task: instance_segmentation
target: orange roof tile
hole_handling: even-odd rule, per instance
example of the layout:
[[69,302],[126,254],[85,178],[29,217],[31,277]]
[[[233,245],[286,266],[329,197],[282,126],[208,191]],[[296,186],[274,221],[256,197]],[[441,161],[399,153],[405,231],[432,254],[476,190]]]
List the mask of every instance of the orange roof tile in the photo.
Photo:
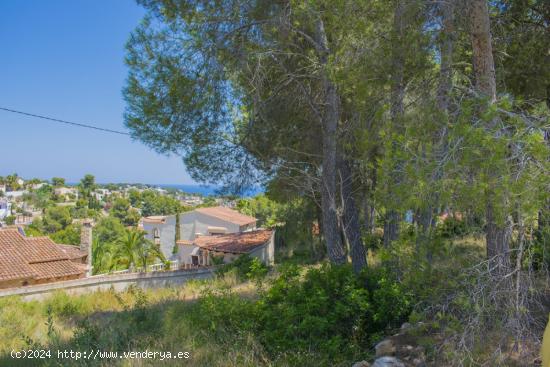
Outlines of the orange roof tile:
[[269,241],[273,233],[273,230],[258,230],[254,231],[229,234],[225,235],[207,236],[199,236],[193,242],[199,247],[214,251],[233,253],[248,253],[257,248],[262,246]]
[[17,229],[0,229],[0,281],[4,280],[21,279],[41,279],[63,277],[61,276],[84,274],[84,271],[75,266],[69,259],[69,256],[50,239],[47,237],[40,237],[32,238],[23,236]]
[[31,269],[35,272],[34,279],[45,279],[61,277],[75,275],[79,275],[86,271],[82,269],[69,260],[62,260],[60,261],[54,261],[35,263],[30,264]]
[[146,223],[154,223],[161,224],[165,223],[166,219],[166,216],[148,216],[150,217],[146,217],[142,218],[143,222]]
[[200,208],[194,209],[198,212],[210,216],[232,223],[240,225],[244,225],[256,222],[257,220],[256,218],[239,213],[239,212],[229,208],[220,206],[215,207],[210,207]]
[[59,249],[71,260],[78,259],[88,256],[88,252],[80,250],[79,246],[60,244],[56,244]]

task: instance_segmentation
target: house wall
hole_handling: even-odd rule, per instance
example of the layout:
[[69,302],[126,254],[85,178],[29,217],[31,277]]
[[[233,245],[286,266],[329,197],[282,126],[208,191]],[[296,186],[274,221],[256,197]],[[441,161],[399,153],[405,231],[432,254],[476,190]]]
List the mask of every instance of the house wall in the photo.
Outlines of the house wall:
[[21,287],[21,286],[33,284],[33,280],[31,279],[14,279],[10,280],[0,281],[0,289],[11,288]]
[[190,245],[192,244],[186,245],[188,244],[184,245],[179,245],[178,248],[178,259],[180,263],[185,264],[191,264],[191,255],[192,251],[198,246]]
[[154,230],[155,228],[159,230],[160,240],[160,249],[164,255],[168,259],[173,259],[172,251],[175,244],[175,215],[171,216],[167,216],[164,223],[151,223],[143,222],[143,228],[147,233],[146,237],[152,241],[154,241]]
[[255,250],[250,253],[250,256],[257,258],[261,261],[266,265],[270,266],[274,264],[274,256],[275,252],[274,247],[274,232],[269,241],[265,245],[255,249]]
[[97,291],[106,291],[112,289],[118,291],[122,291],[132,284],[144,288],[153,288],[177,286],[183,284],[192,279],[207,279],[212,277],[214,269],[199,269],[144,273],[130,273],[115,275],[101,275],[85,278],[47,284],[43,284],[13,289],[0,290],[0,297],[19,295],[24,300],[44,299],[54,292],[60,290],[64,290],[70,294],[86,294]]
[[[180,240],[194,240],[197,234],[208,235],[208,227],[222,227],[227,228],[227,233],[236,233],[255,228],[255,223],[243,226],[206,215],[196,211],[191,211],[180,214]],[[146,237],[151,240],[154,240],[154,229],[158,228],[160,235],[160,244],[161,250],[167,259],[173,259],[172,250],[175,244],[175,215],[165,217],[165,224],[159,223],[151,223],[143,222],[143,228],[147,233]],[[187,260],[187,256],[191,253],[186,248],[183,253],[176,256],[186,263],[190,263],[190,259]],[[180,246],[178,252],[182,251]]]
[[256,222],[254,222],[246,225],[240,226],[240,232],[244,232],[249,230],[253,230],[256,229]]
[[50,283],[69,280],[73,280],[78,279],[85,278],[84,273],[79,275],[63,276],[59,277],[49,278],[36,280],[34,279],[19,279],[4,281],[0,281],[0,289],[13,288],[23,287],[28,286],[42,284]]
[[181,239],[189,240],[193,240],[196,238],[196,234],[208,235],[208,227],[223,227],[227,228],[227,233],[236,233],[240,232],[241,227],[237,224],[229,222],[194,211],[183,213],[180,216]]

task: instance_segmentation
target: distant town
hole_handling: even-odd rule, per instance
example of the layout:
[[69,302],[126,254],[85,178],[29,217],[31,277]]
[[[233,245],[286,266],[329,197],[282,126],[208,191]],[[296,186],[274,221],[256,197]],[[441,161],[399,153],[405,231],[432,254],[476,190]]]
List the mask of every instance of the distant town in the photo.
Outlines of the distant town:
[[[30,225],[36,219],[41,219],[46,202],[40,200],[48,196],[52,203],[58,206],[78,207],[79,196],[81,192],[79,188],[81,183],[67,183],[65,179],[56,177],[50,180],[34,178],[26,180],[15,173],[4,177],[0,175],[0,227],[8,225]],[[186,192],[173,186],[165,187],[159,185],[120,183],[97,184],[93,176],[89,175],[86,178],[93,188],[89,193],[97,203],[94,204],[103,210],[102,214],[107,215],[113,201],[117,198],[130,198],[134,195],[146,192],[147,197],[165,196],[178,201],[182,206],[191,207],[219,205],[233,208],[236,204],[236,196],[218,196],[213,194],[207,195],[197,192]],[[141,206],[130,208],[142,215]],[[198,191],[207,192],[214,192],[206,188]]]
[[149,271],[176,271],[201,268],[231,262],[244,253],[268,265],[274,262],[274,231],[268,228],[260,228],[256,217],[247,212],[248,200],[232,196],[219,196],[186,193],[179,189],[140,184],[97,184],[93,175],[86,175],[76,184],[69,184],[59,176],[49,180],[21,178],[16,173],[0,178],[0,266],[0,288],[16,288],[101,275],[128,273],[145,273]]

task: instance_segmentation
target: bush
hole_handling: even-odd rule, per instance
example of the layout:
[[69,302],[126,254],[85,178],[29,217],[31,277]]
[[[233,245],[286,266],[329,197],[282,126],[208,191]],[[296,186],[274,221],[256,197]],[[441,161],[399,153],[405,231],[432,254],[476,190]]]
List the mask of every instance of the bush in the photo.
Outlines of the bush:
[[257,313],[265,348],[272,353],[280,353],[286,350],[315,350],[335,356],[344,353],[353,353],[366,347],[378,337],[377,333],[396,326],[407,319],[411,309],[411,297],[401,287],[398,282],[383,272],[368,270],[360,277],[355,276],[350,266],[333,266],[325,265],[320,268],[308,270],[302,282],[296,267],[290,267],[284,271],[258,303]]
[[256,258],[253,258],[248,255],[240,255],[237,259],[230,263],[224,265],[219,268],[216,272],[218,276],[222,276],[232,271],[235,271],[237,276],[240,281],[251,280],[258,280],[262,278],[266,275],[268,270],[267,267]]
[[6,216],[4,220],[7,225],[13,225],[15,222],[16,217],[12,215],[8,215],[10,216]]
[[440,237],[445,238],[451,238],[464,236],[468,233],[468,229],[466,223],[462,220],[452,217],[447,217],[441,224],[437,226],[437,233]]
[[296,265],[289,264],[283,266],[278,277],[272,281],[271,287],[260,293],[257,300],[244,299],[229,292],[216,293],[211,291],[199,300],[193,322],[197,327],[207,329],[215,335],[218,341],[250,334],[256,335],[265,351],[274,358],[291,355],[305,355],[312,353],[326,361],[320,365],[331,365],[351,356],[358,356],[371,346],[386,329],[397,327],[407,320],[412,308],[412,297],[403,288],[397,280],[386,271],[369,269],[359,277],[354,274],[350,266],[331,266],[327,264],[315,269],[309,269],[304,275]]

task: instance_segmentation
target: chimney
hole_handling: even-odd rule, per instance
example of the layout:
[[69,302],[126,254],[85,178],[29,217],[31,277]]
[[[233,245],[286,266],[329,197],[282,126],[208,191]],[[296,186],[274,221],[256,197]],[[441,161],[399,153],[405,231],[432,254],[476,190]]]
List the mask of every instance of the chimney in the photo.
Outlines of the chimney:
[[81,229],[80,246],[80,250],[87,252],[87,260],[88,270],[86,276],[91,276],[92,272],[92,231],[93,221],[90,219],[83,219],[81,223],[82,225]]

